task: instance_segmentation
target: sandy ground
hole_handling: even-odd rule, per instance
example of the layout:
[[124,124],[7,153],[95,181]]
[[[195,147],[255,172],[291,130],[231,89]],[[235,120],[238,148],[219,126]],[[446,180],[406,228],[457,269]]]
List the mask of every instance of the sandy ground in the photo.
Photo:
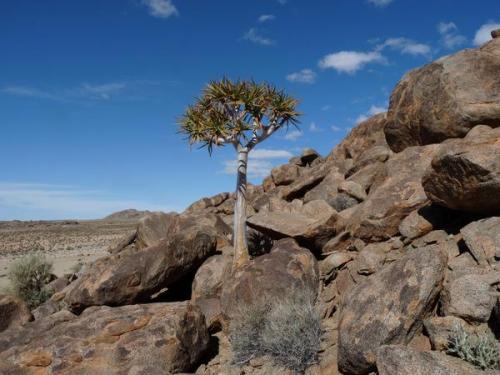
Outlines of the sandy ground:
[[60,276],[71,271],[72,267],[79,263],[86,264],[100,257],[107,255],[107,248],[125,235],[134,230],[137,221],[114,221],[96,220],[94,221],[47,221],[25,222],[18,221],[0,222],[0,288],[8,287],[9,283],[7,272],[10,264],[15,260],[31,252],[40,252],[53,264],[55,276]]

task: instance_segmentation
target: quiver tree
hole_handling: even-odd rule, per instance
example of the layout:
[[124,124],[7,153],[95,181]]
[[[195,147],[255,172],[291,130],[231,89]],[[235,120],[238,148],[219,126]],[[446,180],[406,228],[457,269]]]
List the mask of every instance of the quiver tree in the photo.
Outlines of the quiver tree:
[[220,81],[212,81],[206,86],[201,97],[193,105],[189,106],[179,121],[181,132],[186,134],[191,144],[200,143],[202,147],[206,147],[211,155],[214,146],[233,145],[237,153],[237,173],[236,196],[233,225],[233,236],[234,254],[233,269],[246,263],[249,259],[246,234],[246,195],[248,154],[256,145],[262,142],[278,130],[289,125],[297,125],[299,113],[296,109],[298,101],[284,92],[267,83],[259,84],[252,81],[239,81],[233,82],[227,78]]

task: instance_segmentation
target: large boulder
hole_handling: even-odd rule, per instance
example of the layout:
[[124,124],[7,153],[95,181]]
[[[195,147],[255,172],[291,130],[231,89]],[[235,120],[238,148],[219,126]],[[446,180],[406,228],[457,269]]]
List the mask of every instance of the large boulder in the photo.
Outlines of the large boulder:
[[463,227],[460,231],[467,246],[470,252],[478,263],[481,265],[491,264],[492,265],[496,263],[496,258],[500,258],[500,217],[493,217],[473,222]]
[[260,212],[247,218],[247,222],[250,227],[275,239],[290,237],[295,239],[301,243],[309,245],[316,249],[320,249],[330,238],[334,237],[336,231],[337,211],[332,208],[329,204],[321,200],[315,200],[307,203],[294,212],[279,211],[267,212]]
[[433,311],[438,296],[442,286],[447,260],[446,256],[441,250],[438,245],[411,250],[404,257],[364,280],[347,294],[342,303],[339,327],[338,353],[339,369],[343,372],[350,374],[366,374],[375,369],[376,353],[378,347],[384,344],[407,344],[422,326],[422,320]]
[[17,327],[21,326],[34,319],[27,305],[21,300],[13,296],[7,295],[0,295],[0,332],[1,332],[11,327]]
[[291,184],[285,187],[281,190],[279,194],[281,198],[285,200],[290,201],[297,198],[301,198],[310,190],[320,183],[324,179],[327,174],[329,170],[327,165],[323,164],[319,164],[315,166],[308,169],[301,174],[301,178],[296,180]]
[[465,50],[438,60],[406,74],[396,87],[391,96],[385,131],[387,142],[394,151],[399,152],[410,146],[439,143],[446,139],[465,136],[474,125],[483,124],[495,127],[500,125],[500,46],[500,39],[496,39],[479,48]]
[[379,375],[428,375],[432,374],[453,375],[493,375],[495,371],[483,371],[460,359],[449,356],[439,352],[433,352],[419,351],[401,346],[393,345],[381,346],[377,353],[377,369]]
[[314,296],[317,294],[319,283],[319,271],[317,262],[311,252],[300,246],[291,238],[278,241],[270,252],[253,260],[248,264],[236,270],[234,274],[225,282],[222,290],[221,301],[222,310],[226,317],[231,318],[242,305],[255,303],[260,298],[266,298],[271,300],[282,297],[301,289],[307,294]]
[[194,371],[208,346],[209,338],[203,316],[197,307],[183,303],[159,303],[144,305],[132,305],[120,307],[91,307],[77,317],[67,311],[62,311],[41,320],[28,324],[22,328],[5,331],[0,337],[0,373],[5,374],[151,374],[166,374]]
[[487,129],[466,138],[451,141],[444,143],[432,161],[431,167],[423,177],[422,183],[428,197],[436,203],[449,208],[480,214],[500,214],[500,128],[491,130]]
[[163,239],[156,245],[140,250],[124,250],[117,254],[98,259],[86,269],[85,273],[69,286],[70,290],[66,294],[64,301],[72,310],[78,312],[89,306],[100,305],[108,305],[113,306],[129,304],[146,299],[164,288],[172,287],[185,276],[195,271],[209,256],[215,253],[217,242],[217,234],[215,228],[193,224],[184,226],[173,236]]
[[421,179],[428,167],[438,147],[437,144],[419,147],[411,147],[398,154],[393,155],[385,164],[385,180],[376,187],[371,189],[367,198],[364,202],[357,206],[355,211],[347,220],[346,227],[353,236],[371,241],[385,240],[397,234],[402,220],[412,212],[424,206],[429,202],[421,184]]

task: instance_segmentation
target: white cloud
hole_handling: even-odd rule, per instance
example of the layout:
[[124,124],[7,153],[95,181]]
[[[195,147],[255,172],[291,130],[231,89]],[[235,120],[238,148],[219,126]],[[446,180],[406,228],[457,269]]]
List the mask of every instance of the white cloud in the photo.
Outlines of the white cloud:
[[[116,198],[103,191],[85,190],[75,186],[42,184],[0,182],[0,216],[0,220],[19,218],[30,219],[55,219],[72,218],[76,219],[85,218],[100,218],[113,212],[129,208],[170,211],[176,208],[149,202]],[[14,217],[10,212],[17,213]]]
[[337,132],[341,131],[343,129],[337,126],[333,125],[332,124],[331,129],[332,131]]
[[[280,160],[278,159],[286,160],[293,156],[288,150],[267,149],[257,149],[250,152],[247,170],[248,177],[262,178],[268,175],[274,166],[273,160]],[[226,174],[236,174],[237,168],[237,160],[227,160],[223,162],[224,166],[223,172]]]
[[393,2],[393,0],[368,0],[368,2],[374,4],[375,6],[382,7],[386,6]]
[[366,113],[361,114],[356,118],[355,123],[358,124],[361,122],[365,121],[370,118],[370,117],[387,111],[387,108],[380,106],[372,105]]
[[259,15],[258,22],[262,23],[274,20],[276,17],[274,15],[270,14],[264,14],[260,16]]
[[417,42],[407,38],[401,37],[397,38],[389,38],[383,43],[377,46],[375,50],[380,51],[388,47],[397,50],[404,54],[417,55],[429,55],[431,52],[431,48],[429,45]]
[[243,39],[250,41],[254,43],[262,45],[267,46],[273,45],[275,43],[272,39],[265,37],[259,33],[258,29],[254,28],[251,28],[244,34]]
[[352,74],[361,69],[367,64],[372,63],[385,63],[386,59],[377,51],[368,52],[346,51],[340,51],[340,52],[329,54],[323,57],[319,62],[319,67],[323,69],[332,68],[338,72]]
[[316,74],[315,72],[310,69],[304,69],[300,71],[292,73],[286,76],[286,79],[291,82],[295,82],[311,84],[315,82]]
[[60,101],[64,99],[49,92],[41,90],[36,88],[24,86],[8,86],[1,89],[0,90],[1,93],[17,96],[24,97],[37,98],[53,100]]
[[496,22],[491,21],[485,24],[484,24],[478,29],[476,33],[473,41],[474,45],[479,46],[483,44],[492,39],[491,35],[491,31],[495,30],[500,28],[500,23],[496,23]]
[[147,6],[151,15],[155,17],[162,18],[167,18],[171,16],[176,16],[180,14],[177,9],[171,0],[143,0],[143,4]]
[[303,132],[299,130],[294,130],[287,132],[285,136],[284,135],[285,140],[294,141],[298,140],[303,134]]
[[314,132],[319,132],[324,131],[318,126],[317,126],[315,122],[311,122],[309,126],[309,131]]
[[457,47],[463,44],[467,41],[466,37],[458,33],[458,29],[455,23],[451,22],[440,22],[437,27],[438,31],[441,35],[441,43],[448,49],[452,49]]

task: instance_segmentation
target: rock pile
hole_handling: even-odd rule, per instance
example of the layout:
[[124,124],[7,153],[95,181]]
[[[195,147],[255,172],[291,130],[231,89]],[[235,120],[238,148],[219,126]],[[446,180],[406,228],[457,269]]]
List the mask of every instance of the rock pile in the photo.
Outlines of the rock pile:
[[223,193],[193,203],[183,214],[151,213],[140,221],[135,232],[110,248],[110,255],[88,266],[80,276],[46,302],[45,313],[36,315],[35,322],[19,301],[0,298],[0,310],[7,318],[0,322],[0,372],[10,374],[62,374],[73,373],[120,374],[194,373],[199,374],[286,374],[291,372],[271,366],[265,358],[257,358],[242,366],[233,365],[226,329],[235,308],[263,297],[273,299],[301,288],[316,296],[324,327],[319,363],[308,370],[308,374],[444,374],[473,374],[492,373],[445,353],[455,327],[472,334],[500,336],[500,122],[500,37],[479,48],[462,51],[408,73],[394,89],[387,114],[379,114],[361,123],[325,158],[310,149],[271,172],[261,185],[248,187],[248,226],[275,245],[269,253],[258,251],[251,263],[231,274],[232,250],[230,244],[234,194]]

